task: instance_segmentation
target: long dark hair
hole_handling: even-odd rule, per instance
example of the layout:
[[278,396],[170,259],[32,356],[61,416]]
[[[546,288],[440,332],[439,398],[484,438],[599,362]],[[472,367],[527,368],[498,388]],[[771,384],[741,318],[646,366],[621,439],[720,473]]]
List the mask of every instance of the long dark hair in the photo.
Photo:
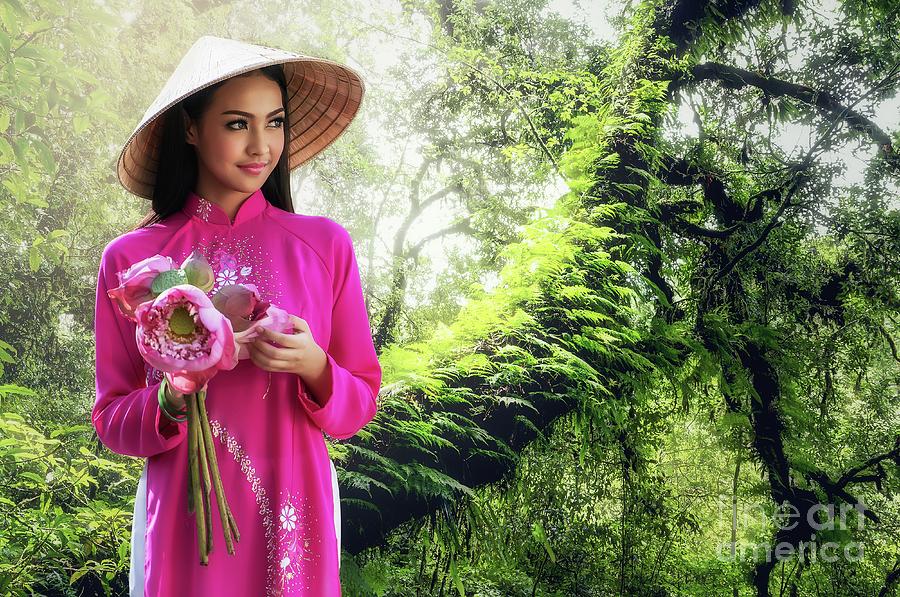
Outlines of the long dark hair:
[[[156,223],[177,212],[184,207],[188,192],[195,190],[198,173],[198,163],[195,147],[185,141],[186,123],[184,112],[194,121],[198,121],[210,103],[214,92],[225,83],[227,79],[195,92],[177,103],[159,117],[163,120],[158,164],[151,209],[134,230]],[[285,111],[283,126],[285,139],[284,149],[276,166],[262,186],[263,194],[269,203],[286,211],[293,212],[288,161],[289,152],[290,118],[285,77],[283,67],[279,63],[235,76],[249,76],[260,73],[279,84]]]

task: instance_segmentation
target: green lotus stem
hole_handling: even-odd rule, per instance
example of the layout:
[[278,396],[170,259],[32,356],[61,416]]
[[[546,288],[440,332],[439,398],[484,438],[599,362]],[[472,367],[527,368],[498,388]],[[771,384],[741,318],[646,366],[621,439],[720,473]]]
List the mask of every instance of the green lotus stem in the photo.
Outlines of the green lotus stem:
[[218,508],[220,515],[228,553],[235,554],[232,533],[239,541],[239,533],[233,516],[227,502],[218,467],[216,452],[213,443],[206,405],[206,391],[202,390],[198,395],[199,412],[201,420],[201,427],[208,453],[208,460],[211,470],[216,496]]
[[198,456],[200,448],[200,432],[198,428],[199,418],[197,410],[199,404],[196,398],[196,394],[189,394],[186,401],[188,412],[189,458],[190,473],[195,511],[195,516],[201,565],[208,565],[208,554],[206,546],[206,530],[204,505],[200,483],[199,460]]
[[239,542],[240,534],[235,520],[232,512],[226,501],[226,505],[228,516],[230,523],[229,527],[233,533],[235,542]]
[[188,459],[189,465],[188,472],[187,485],[188,513],[192,515],[195,511],[194,504],[194,492],[192,478],[190,472],[191,471],[190,464],[192,460],[194,452],[194,448],[190,433],[190,429],[188,429],[188,436],[187,440],[188,446]]
[[198,411],[201,415],[197,420],[199,424],[198,438],[199,446],[198,450],[200,467],[203,474],[200,478],[203,482],[201,490],[204,508],[204,518],[206,541],[206,552],[207,556],[212,550],[213,546],[213,538],[211,516],[211,504],[210,493],[212,486],[210,479],[209,465],[207,455],[208,445],[205,437],[202,413],[206,410],[199,402],[195,395],[194,401],[197,401]]

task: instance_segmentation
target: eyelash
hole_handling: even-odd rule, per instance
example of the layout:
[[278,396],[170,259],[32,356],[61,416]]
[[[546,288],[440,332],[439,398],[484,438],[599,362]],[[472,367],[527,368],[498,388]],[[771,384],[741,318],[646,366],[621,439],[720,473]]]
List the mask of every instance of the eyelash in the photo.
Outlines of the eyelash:
[[[232,130],[242,130],[237,128],[233,128],[231,125],[238,123],[247,123],[247,119],[240,118],[235,120],[228,122],[226,126]],[[272,120],[272,122],[279,122],[279,125],[275,128],[282,128],[284,123],[284,117],[277,117]]]

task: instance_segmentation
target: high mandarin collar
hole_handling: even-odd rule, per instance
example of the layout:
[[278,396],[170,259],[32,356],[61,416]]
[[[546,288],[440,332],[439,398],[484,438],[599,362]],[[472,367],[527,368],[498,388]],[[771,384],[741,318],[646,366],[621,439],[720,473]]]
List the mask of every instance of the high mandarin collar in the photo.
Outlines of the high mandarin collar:
[[260,188],[255,191],[240,204],[233,223],[227,214],[219,205],[204,198],[192,191],[188,193],[183,210],[188,216],[195,216],[207,223],[228,226],[237,226],[257,216],[265,210],[268,203]]

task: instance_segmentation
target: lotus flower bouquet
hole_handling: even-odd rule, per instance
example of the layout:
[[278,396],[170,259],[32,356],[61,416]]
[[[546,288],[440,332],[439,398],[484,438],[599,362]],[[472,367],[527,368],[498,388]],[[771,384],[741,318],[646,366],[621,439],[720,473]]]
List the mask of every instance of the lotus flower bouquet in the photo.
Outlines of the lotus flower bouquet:
[[[176,421],[188,423],[188,512],[195,515],[201,565],[208,565],[208,556],[212,548],[211,493],[214,489],[228,553],[234,555],[234,544],[240,537],[236,522],[226,500],[218,467],[206,405],[208,381],[220,371],[233,369],[242,358],[249,358],[245,344],[254,340],[262,327],[282,332],[291,329],[290,317],[287,312],[261,299],[254,285],[231,284],[221,287],[211,299],[206,295],[214,286],[213,270],[200,252],[194,250],[179,267],[170,257],[158,254],[143,260],[118,273],[119,287],[107,291],[123,316],[135,322],[137,347],[146,362],[165,374],[158,395],[164,415]],[[185,396],[184,411],[172,411],[165,398],[166,384]]]

